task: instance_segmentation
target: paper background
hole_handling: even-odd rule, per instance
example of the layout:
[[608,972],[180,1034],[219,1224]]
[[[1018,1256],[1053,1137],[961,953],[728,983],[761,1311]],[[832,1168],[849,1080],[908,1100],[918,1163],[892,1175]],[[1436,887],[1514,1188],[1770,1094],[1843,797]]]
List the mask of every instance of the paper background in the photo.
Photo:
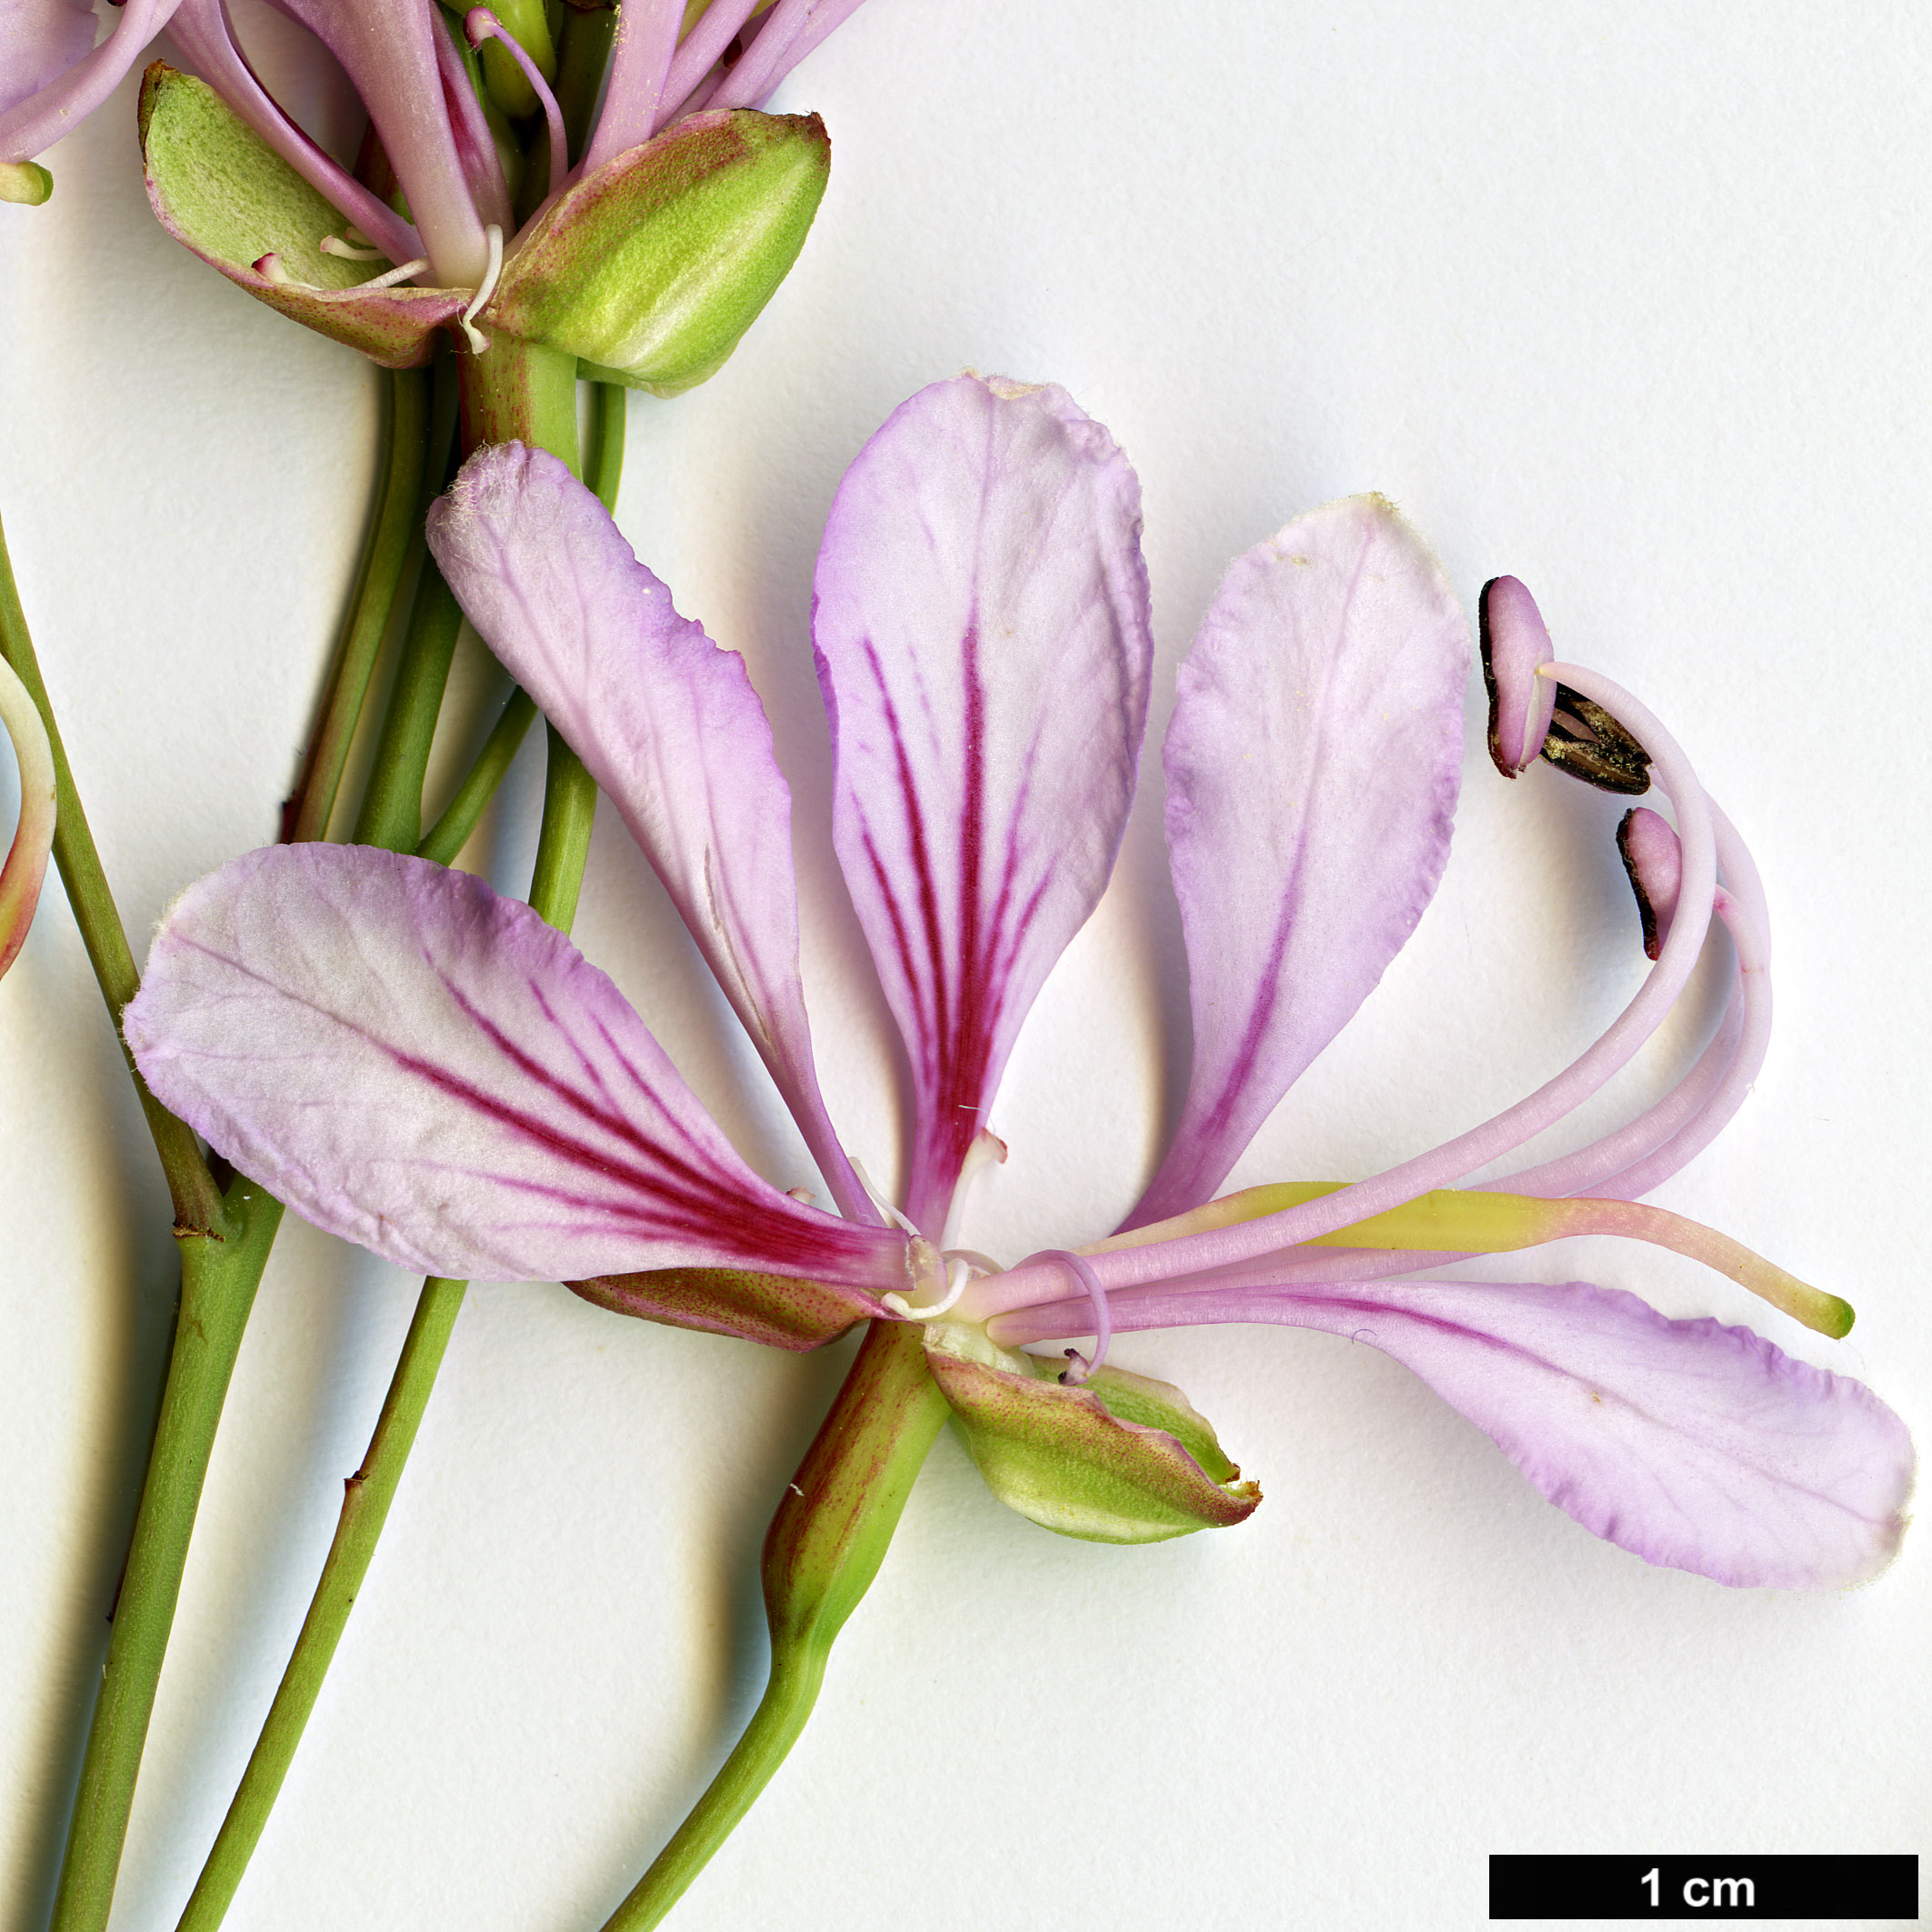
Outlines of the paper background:
[[[1602,666],[1672,723],[1759,857],[1775,915],[1779,1024],[1761,1085],[1729,1133],[1660,1196],[1853,1299],[1851,1341],[1824,1344],[1688,1263],[1582,1243],[1522,1258],[1522,1273],[1636,1287],[1672,1312],[1751,1321],[1805,1358],[1867,1377],[1927,1439],[1932,1358],[1924,1308],[1928,810],[1927,22],[1907,5],[1195,5],[876,0],[786,86],[832,128],[834,183],[800,266],[720,377],[675,404],[634,401],[620,522],[684,606],[749,658],[796,792],[808,990],[833,1115],[876,1170],[895,1166],[895,1053],[825,836],[828,760],[806,641],[817,526],[844,463],[900,398],[962,365],[1062,383],[1123,442],[1143,476],[1160,662],[1142,799],[1116,887],[1035,1010],[994,1118],[1013,1146],[967,1236],[1006,1256],[1100,1233],[1139,1191],[1186,1065],[1185,975],[1158,828],[1158,746],[1176,662],[1227,560],[1307,506],[1367,486],[1390,494],[1436,545],[1467,602],[1499,570],[1531,583],[1566,654]],[[1883,1582],[1850,1595],[1744,1594],[1638,1564],[1546,1506],[1481,1436],[1380,1355],[1320,1336],[1235,1330],[1124,1339],[1116,1359],[1181,1383],[1268,1497],[1246,1528],[1134,1551],[1063,1542],[1000,1509],[949,1438],[932,1456],[880,1581],[842,1639],[811,1731],[672,1923],[716,1928],[1456,1927],[1481,1923],[1490,1851],[1920,1851],[1932,1806],[1932,1555],[1922,1531]],[[704,1787],[763,1681],[755,1557],[766,1517],[844,1366],[622,1321],[547,1286],[474,1290],[363,1599],[230,1923],[251,1927],[596,1927]],[[140,193],[132,85],[55,152],[52,204],[0,209],[0,510],[84,799],[136,938],[187,880],[274,834],[358,544],[380,390],[369,367],[244,297],[162,234]],[[42,1924],[164,1362],[174,1276],[165,1200],[57,884],[1,998],[0,1921]],[[414,1284],[305,1228],[289,1228],[259,1297],[207,1489],[124,1867],[116,1927],[171,1926],[250,1748],[393,1367]],[[1542,770],[1511,788],[1473,756],[1448,878],[1412,945],[1235,1176],[1358,1176],[1419,1150],[1517,1099],[1585,1046],[1642,969],[1607,801]],[[786,1186],[808,1177],[802,1151],[607,806],[578,927],[755,1162]],[[1696,1049],[1722,977],[1709,960],[1698,1001],[1593,1117],[1624,1118]],[[523,889],[540,774],[525,765],[480,864]]]

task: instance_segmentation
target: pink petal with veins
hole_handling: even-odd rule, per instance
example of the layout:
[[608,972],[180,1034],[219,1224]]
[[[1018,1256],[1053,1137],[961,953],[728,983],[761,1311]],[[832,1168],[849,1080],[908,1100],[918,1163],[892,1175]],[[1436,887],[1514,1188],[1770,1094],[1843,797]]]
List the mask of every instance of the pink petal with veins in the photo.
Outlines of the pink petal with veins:
[[[1797,1361],[1755,1333],[1709,1319],[1670,1321],[1632,1295],[1577,1282],[1552,1286],[1442,1280],[1113,1297],[1115,1331],[1206,1322],[1263,1322],[1322,1329],[1376,1347],[1404,1364],[1494,1440],[1543,1495],[1593,1532],[1654,1564],[1690,1570],[1731,1586],[1822,1589],[1869,1581],[1897,1553],[1916,1462],[1901,1420],[1863,1384]],[[1006,1346],[1058,1333],[1050,1311],[992,1324]]]
[[754,1175],[732,1148],[611,982],[533,912],[470,876],[381,850],[313,844],[255,852],[196,884],[174,905],[156,938],[142,991],[124,1014],[124,1035],[152,1089],[237,1166],[318,1225],[414,1271],[460,1278],[577,1279],[674,1266],[744,1267],[865,1287],[904,1287],[906,1241],[802,1206]]
[[479,451],[429,514],[428,542],[451,587],[480,634],[569,743],[623,814],[777,1083],[841,1206],[862,1219],[876,1219],[836,1141],[816,1082],[798,966],[798,925],[789,789],[776,760],[769,725],[739,655],[716,646],[699,625],[677,615],[666,587],[640,563],[604,507],[555,455],[514,444]]
[[813,637],[836,749],[835,837],[846,880],[911,1058],[917,1106],[906,1211],[923,1230],[936,1235],[967,1148],[985,1121],[1016,1035],[1046,975],[1104,891],[1132,799],[1147,697],[1150,643],[1137,479],[1117,446],[1059,390],[965,375],[923,390],[895,413],[852,464],[834,500],[817,566]]
[[1174,1144],[1127,1226],[1160,1220],[1206,1201],[1290,1085],[1353,1015],[1421,917],[1446,862],[1459,779],[1468,626],[1439,564],[1391,506],[1377,496],[1356,496],[1307,514],[1231,566],[1179,676],[1177,702],[1165,747],[1167,837],[1188,952],[1194,1060]]

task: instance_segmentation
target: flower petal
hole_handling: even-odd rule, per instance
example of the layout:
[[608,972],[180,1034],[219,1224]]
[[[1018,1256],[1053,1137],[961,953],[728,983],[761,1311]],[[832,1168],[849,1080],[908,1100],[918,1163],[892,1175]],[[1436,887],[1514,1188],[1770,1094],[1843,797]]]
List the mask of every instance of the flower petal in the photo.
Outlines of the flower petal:
[[653,865],[781,1090],[839,1203],[860,1219],[876,1219],[836,1137],[816,1079],[798,966],[798,925],[789,789],[776,759],[769,724],[738,654],[718,648],[697,623],[678,616],[667,588],[638,561],[602,504],[553,455],[516,444],[479,451],[429,514],[428,541],[445,576],[480,634],[581,757]]
[[11,0],[0,37],[0,162],[23,162],[45,150],[103,104],[169,19],[180,0],[126,0],[111,35],[95,48],[92,18],[60,18],[52,5]]
[[864,448],[840,485],[826,528],[816,579],[815,646],[836,753],[835,835],[846,877],[911,1057],[917,1105],[907,1207],[929,1233],[941,1222],[966,1151],[982,1125],[1018,1028],[1046,973],[1104,891],[1131,801],[1146,704],[1150,645],[1137,478],[1110,437],[1062,392],[967,375],[926,388],[901,407]]
[[[1826,1588],[1867,1581],[1888,1564],[1901,1537],[1915,1461],[1902,1421],[1864,1385],[1797,1361],[1755,1333],[1710,1319],[1667,1320],[1633,1295],[1581,1283],[1550,1286],[1443,1281],[1114,1296],[1115,1331],[1207,1321],[1269,1322],[1322,1329],[1369,1344],[1402,1362],[1497,1442],[1543,1495],[1592,1531],[1655,1564],[1690,1570],[1731,1586]],[[1046,1331],[1030,1317],[991,1325],[1008,1346]]]
[[1189,965],[1195,1046],[1189,1085],[1174,1141],[1156,1178],[1125,1226],[1135,1226],[1186,1211],[1208,1199],[1291,1084],[1354,1013],[1416,925],[1446,864],[1459,779],[1468,626],[1436,558],[1385,499],[1366,495],[1312,511],[1234,563],[1179,673],[1176,706],[1166,742],[1166,829]]
[[475,289],[484,280],[487,254],[483,222],[471,197],[452,129],[435,50],[433,8],[417,0],[274,0],[277,6],[320,39],[344,69],[366,109],[405,194],[415,225],[421,235],[440,284]]
[[124,1016],[124,1035],[152,1089],[237,1166],[322,1226],[421,1273],[495,1279],[573,1279],[669,1266],[736,1266],[869,1286],[906,1286],[905,1240],[804,1207],[759,1178],[738,1157],[608,979],[534,913],[469,876],[373,848],[302,845],[253,853],[195,885],[175,904],[155,941],[145,986]]
[[20,806],[15,832],[0,870],[0,976],[4,976],[24,944],[33,920],[51,851],[56,819],[56,778],[52,749],[43,717],[30,693],[5,657],[0,657],[0,726],[10,739],[18,770]]
[[88,55],[94,46],[97,21],[88,0],[0,0],[0,115],[6,113],[60,77]]

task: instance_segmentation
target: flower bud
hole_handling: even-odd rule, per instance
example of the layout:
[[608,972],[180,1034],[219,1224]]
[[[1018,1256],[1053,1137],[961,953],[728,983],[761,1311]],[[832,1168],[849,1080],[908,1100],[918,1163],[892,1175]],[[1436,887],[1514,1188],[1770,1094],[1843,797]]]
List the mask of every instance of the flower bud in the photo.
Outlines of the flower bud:
[[973,1458],[996,1497],[1031,1520],[1064,1535],[1105,1543],[1144,1543],[1243,1521],[1259,1505],[1260,1492],[1223,1453],[1210,1425],[1169,1385],[1110,1367],[1098,1368],[1078,1387],[1062,1385],[1055,1363],[997,1347],[976,1325],[940,1320],[926,1326],[926,1360],[958,1423]]
[[642,146],[629,150],[569,190],[536,222],[508,265],[483,322],[579,356],[588,375],[669,396],[705,380],[721,365],[792,266],[822,197],[829,170],[829,143],[820,119],[728,110],[693,115]]

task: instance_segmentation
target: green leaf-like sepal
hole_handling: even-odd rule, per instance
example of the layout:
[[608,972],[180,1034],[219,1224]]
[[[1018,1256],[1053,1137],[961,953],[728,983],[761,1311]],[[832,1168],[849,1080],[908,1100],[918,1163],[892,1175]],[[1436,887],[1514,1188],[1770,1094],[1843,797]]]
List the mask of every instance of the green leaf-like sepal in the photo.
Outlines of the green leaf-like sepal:
[[[345,218],[282,160],[202,81],[156,61],[146,69],[140,95],[139,125],[148,196],[158,219],[174,236],[237,285],[281,313],[393,368],[415,366],[430,358],[435,329],[461,312],[470,299],[468,291],[405,286],[361,293],[356,285],[390,268],[388,261],[354,262],[321,252],[320,240],[343,230]],[[272,282],[252,265],[274,253],[296,286]]]
[[621,155],[564,195],[537,223],[509,263],[482,322],[577,355],[591,375],[670,396],[716,373],[788,272],[800,251],[829,177],[829,142],[818,116],[771,116],[746,109],[696,114],[644,145]]
[[734,1336],[796,1351],[813,1349],[838,1337],[856,1323],[885,1313],[878,1301],[858,1289],[747,1270],[715,1268],[675,1268],[568,1283],[573,1293],[612,1311],[674,1326]]
[[1106,1543],[1143,1543],[1242,1522],[1259,1505],[1260,1492],[1223,1453],[1210,1426],[1173,1386],[1105,1366],[1077,1388],[1058,1383],[1058,1364],[1000,1349],[976,1326],[938,1320],[926,1328],[926,1362],[950,1405],[969,1452],[996,1497],[1033,1521],[1064,1535]]

